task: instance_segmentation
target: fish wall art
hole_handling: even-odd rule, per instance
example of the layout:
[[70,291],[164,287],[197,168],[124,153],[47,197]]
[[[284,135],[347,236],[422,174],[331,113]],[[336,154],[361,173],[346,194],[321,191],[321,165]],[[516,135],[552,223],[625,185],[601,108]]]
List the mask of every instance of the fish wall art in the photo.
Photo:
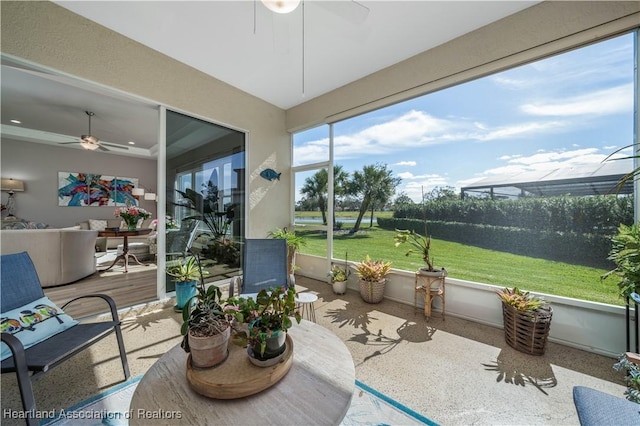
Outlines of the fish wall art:
[[260,176],[267,180],[272,181],[275,179],[280,180],[281,173],[278,173],[272,169],[268,168],[260,172]]

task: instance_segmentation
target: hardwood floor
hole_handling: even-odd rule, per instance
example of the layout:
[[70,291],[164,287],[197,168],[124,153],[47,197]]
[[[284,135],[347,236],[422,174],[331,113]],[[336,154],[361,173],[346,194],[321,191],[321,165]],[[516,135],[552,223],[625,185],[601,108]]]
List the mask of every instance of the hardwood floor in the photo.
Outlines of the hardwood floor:
[[[117,266],[107,272],[98,272],[79,281],[55,287],[44,288],[45,293],[56,305],[61,306],[68,301],[78,296],[90,294],[105,294],[111,296],[115,301],[118,309],[141,304],[156,300],[156,273],[157,269],[155,264],[146,262],[145,265],[129,266],[129,273],[124,273],[123,268]],[[75,318],[80,318],[101,313],[109,312],[107,305],[100,299],[88,299],[72,303],[69,307],[65,308],[65,312]],[[104,269],[103,265],[98,269]]]

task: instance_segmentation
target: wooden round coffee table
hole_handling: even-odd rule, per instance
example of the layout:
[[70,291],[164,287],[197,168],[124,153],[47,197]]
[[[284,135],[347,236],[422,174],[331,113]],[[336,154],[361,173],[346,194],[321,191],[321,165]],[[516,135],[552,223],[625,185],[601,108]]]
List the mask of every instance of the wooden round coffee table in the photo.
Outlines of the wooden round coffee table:
[[129,422],[131,426],[140,425],[176,424],[193,425],[218,424],[225,425],[266,424],[281,425],[285,424],[316,425],[339,424],[348,411],[355,386],[355,367],[350,353],[342,341],[328,329],[308,321],[304,320],[288,330],[294,344],[293,363],[288,373],[276,384],[257,394],[237,399],[214,399],[203,396],[191,389],[186,377],[186,364],[188,355],[177,345],[159,359],[147,372],[139,383],[131,401]]

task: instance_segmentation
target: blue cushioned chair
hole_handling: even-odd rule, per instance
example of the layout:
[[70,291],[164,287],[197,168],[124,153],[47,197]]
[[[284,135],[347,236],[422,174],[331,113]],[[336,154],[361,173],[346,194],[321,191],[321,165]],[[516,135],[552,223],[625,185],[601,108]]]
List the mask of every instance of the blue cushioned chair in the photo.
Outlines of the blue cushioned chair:
[[[16,372],[24,410],[28,413],[36,413],[36,405],[31,382],[68,359],[111,334],[115,333],[119,349],[125,380],[129,379],[130,375],[116,304],[108,295],[96,294],[74,298],[61,307],[63,309],[73,302],[88,298],[101,298],[107,303],[111,313],[111,321],[91,323],[79,323],[32,346],[25,349],[21,341],[13,335],[5,332],[1,333],[1,340],[8,345],[12,355],[1,362],[1,373]],[[1,255],[0,260],[0,282],[1,296],[0,305],[2,313],[16,309],[35,301],[45,296],[32,260],[26,252],[15,254]],[[26,419],[28,425],[39,425],[38,419],[30,417]]]
[[640,404],[593,389],[581,386],[577,386],[573,388],[573,396],[576,409],[581,426],[609,426],[640,425]]
[[243,248],[243,275],[241,279],[238,277],[232,279],[229,291],[230,296],[235,295],[235,288],[237,285],[239,295],[256,293],[263,289],[280,286],[289,286],[287,250],[287,244],[285,239],[246,239]]

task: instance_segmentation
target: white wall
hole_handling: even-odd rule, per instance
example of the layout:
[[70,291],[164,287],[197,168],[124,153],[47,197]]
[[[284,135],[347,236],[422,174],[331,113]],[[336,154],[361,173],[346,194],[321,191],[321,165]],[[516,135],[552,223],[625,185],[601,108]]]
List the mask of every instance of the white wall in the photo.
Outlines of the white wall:
[[[626,351],[625,309],[622,307],[561,297],[541,294],[552,305],[553,313],[549,336],[550,341],[581,349],[587,351],[616,358]],[[501,287],[460,280],[448,277],[446,281],[446,315],[459,317],[484,324],[501,328],[503,324],[501,303],[495,291]],[[406,271],[393,270],[387,279],[385,290],[385,298],[413,306],[414,300],[414,274]],[[326,282],[328,269],[326,259],[314,256],[298,254],[296,258],[297,274],[320,280]],[[353,273],[348,280],[348,290],[359,292],[357,276]],[[437,298],[433,305],[437,311],[441,308]],[[418,299],[418,305],[421,310],[424,304]],[[631,348],[635,347],[635,340],[631,340]]]
[[[51,146],[42,144],[1,139],[1,171],[3,178],[12,178],[24,181],[26,190],[15,194],[17,208],[15,215],[25,220],[45,223],[53,227],[66,227],[88,219],[113,219],[114,207],[58,207],[57,189],[58,185],[58,171],[84,172],[115,176],[138,178],[140,186],[148,188],[156,188],[156,160],[126,157],[100,152]],[[140,206],[151,212],[153,218],[157,217],[155,202],[141,199]],[[7,194],[2,192],[2,202],[6,204]]]
[[[1,22],[2,52],[94,83],[126,92],[174,110],[247,132],[247,161],[246,165],[249,221],[247,237],[263,237],[276,226],[286,226],[289,222],[291,168],[290,137],[284,127],[285,119],[283,110],[90,21],[50,2],[2,2]],[[258,176],[265,167],[270,167],[282,173],[280,181],[269,182]]]

